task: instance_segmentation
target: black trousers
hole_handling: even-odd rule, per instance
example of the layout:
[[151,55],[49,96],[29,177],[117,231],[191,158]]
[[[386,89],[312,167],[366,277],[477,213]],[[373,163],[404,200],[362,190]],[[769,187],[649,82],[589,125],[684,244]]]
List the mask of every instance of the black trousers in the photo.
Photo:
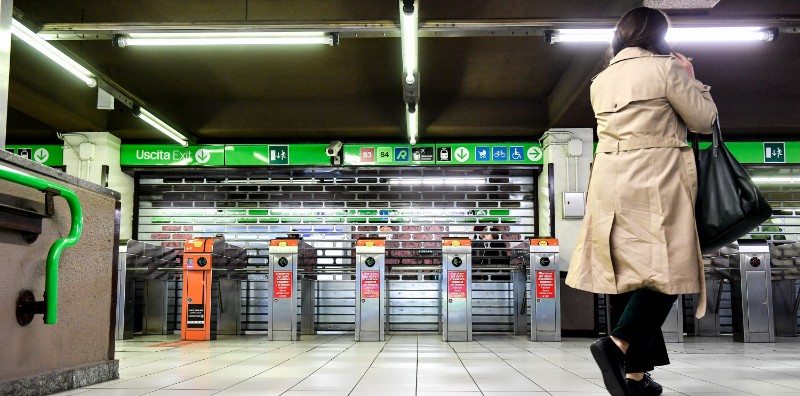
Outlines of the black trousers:
[[626,373],[634,373],[652,371],[654,367],[670,364],[661,328],[678,296],[665,294],[649,289],[640,289],[631,292],[614,295],[610,295],[610,304],[611,322],[614,326],[611,335],[630,343],[625,356]]

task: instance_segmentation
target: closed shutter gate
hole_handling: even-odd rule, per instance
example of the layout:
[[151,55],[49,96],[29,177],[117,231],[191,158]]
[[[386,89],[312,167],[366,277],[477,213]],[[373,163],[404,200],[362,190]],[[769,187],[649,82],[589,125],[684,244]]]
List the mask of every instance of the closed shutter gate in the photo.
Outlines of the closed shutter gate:
[[[475,331],[512,331],[514,304],[509,272],[512,265],[521,265],[525,252],[522,236],[535,234],[535,180],[539,167],[449,168],[372,168],[240,170],[142,171],[137,173],[137,197],[138,217],[136,238],[144,242],[180,249],[187,238],[224,234],[227,242],[248,250],[250,273],[242,284],[242,329],[246,331],[266,331],[269,305],[269,283],[263,274],[255,271],[267,267],[269,240],[292,233],[301,233],[305,242],[313,246],[316,256],[315,317],[317,330],[354,330],[354,244],[358,237],[382,236],[387,238],[387,277],[389,330],[437,331],[439,324],[439,267],[441,263],[441,238],[447,236],[473,236],[485,233],[484,227],[496,227],[505,245],[502,254],[511,256],[511,264],[488,261],[475,278],[473,319]],[[169,288],[174,295],[170,300],[170,328],[179,329],[181,288],[180,275]],[[477,246],[476,251],[492,250]]]

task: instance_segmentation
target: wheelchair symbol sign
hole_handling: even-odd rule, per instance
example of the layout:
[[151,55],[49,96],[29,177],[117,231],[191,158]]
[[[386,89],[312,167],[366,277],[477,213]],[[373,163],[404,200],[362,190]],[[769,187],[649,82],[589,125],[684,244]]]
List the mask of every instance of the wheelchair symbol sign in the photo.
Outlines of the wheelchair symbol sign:
[[513,146],[509,147],[509,159],[512,161],[523,161],[524,159],[524,147],[522,146]]

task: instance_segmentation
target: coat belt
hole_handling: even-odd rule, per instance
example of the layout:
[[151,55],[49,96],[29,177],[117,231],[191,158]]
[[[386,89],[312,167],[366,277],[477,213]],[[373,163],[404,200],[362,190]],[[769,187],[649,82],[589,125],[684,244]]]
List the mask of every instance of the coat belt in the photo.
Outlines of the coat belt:
[[616,153],[626,151],[650,148],[671,148],[686,147],[688,146],[686,142],[674,138],[652,137],[640,137],[638,138],[632,138],[624,140],[609,141],[605,140],[598,143],[596,152],[609,153]]

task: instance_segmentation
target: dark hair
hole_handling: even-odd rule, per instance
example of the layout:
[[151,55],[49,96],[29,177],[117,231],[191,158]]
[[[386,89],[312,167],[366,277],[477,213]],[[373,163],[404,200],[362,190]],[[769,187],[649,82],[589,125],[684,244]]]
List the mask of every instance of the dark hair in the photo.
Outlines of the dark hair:
[[662,11],[647,7],[638,7],[630,10],[623,15],[617,24],[611,46],[613,55],[617,55],[622,49],[629,47],[639,47],[655,54],[660,55],[667,55],[672,52],[670,47],[665,40],[665,36],[670,25],[669,19]]

